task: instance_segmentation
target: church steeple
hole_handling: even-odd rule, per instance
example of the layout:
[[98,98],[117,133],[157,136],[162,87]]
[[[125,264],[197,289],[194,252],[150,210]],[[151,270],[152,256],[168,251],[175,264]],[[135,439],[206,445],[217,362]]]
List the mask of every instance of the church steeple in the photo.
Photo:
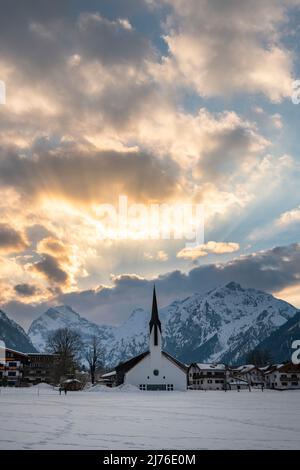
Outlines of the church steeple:
[[152,310],[151,319],[149,323],[150,331],[150,336],[151,338],[151,333],[154,328],[154,346],[158,346],[158,329],[161,335],[161,323],[159,318],[157,305],[156,294],[155,286],[154,284],[153,295]]

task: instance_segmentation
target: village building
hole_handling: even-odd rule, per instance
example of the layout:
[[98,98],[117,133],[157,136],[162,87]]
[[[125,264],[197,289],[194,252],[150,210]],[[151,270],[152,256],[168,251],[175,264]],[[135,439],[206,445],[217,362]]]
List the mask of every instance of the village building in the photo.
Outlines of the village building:
[[28,362],[28,355],[24,353],[11,349],[6,348],[1,354],[0,371],[0,385],[15,386],[20,386],[23,381],[24,371],[24,367]]
[[226,382],[226,367],[224,364],[196,363],[192,363],[188,369],[188,384],[190,389],[199,390],[224,390]]
[[28,353],[28,362],[24,365],[23,382],[29,384],[33,384],[34,385],[42,382],[47,383],[51,383],[53,380],[53,370],[55,359],[55,355],[47,353]]
[[65,390],[70,391],[75,391],[82,390],[83,386],[83,382],[75,378],[71,378],[65,380],[60,383],[60,387]]
[[265,380],[263,371],[258,367],[252,364],[245,364],[247,365],[242,365],[232,370],[231,374],[234,377],[241,380],[246,381],[249,386],[256,387],[260,387],[264,386],[264,384]]
[[42,382],[51,383],[51,373],[55,359],[55,355],[44,353],[25,353],[14,350],[10,348],[5,348],[1,355],[0,368],[0,385],[9,386],[28,386],[37,384]]
[[279,390],[300,389],[300,364],[296,365],[290,362],[283,364],[275,365],[270,367],[265,371],[265,375],[266,387],[272,389]]
[[229,374],[227,379],[226,382],[226,390],[238,390],[236,391],[245,390],[251,390],[251,386],[249,384],[247,380],[236,377],[233,376]]
[[[246,374],[253,367],[245,366],[245,370],[238,368],[231,368],[225,364],[211,363],[192,363],[188,370],[188,381],[189,389],[198,390],[239,390],[250,389],[251,386],[258,385],[257,377],[253,375],[251,380],[251,376]],[[260,387],[262,383],[260,380]],[[262,373],[258,376],[261,377]]]
[[142,390],[168,390],[166,391],[179,390],[184,391],[187,387],[187,367],[162,349],[162,330],[158,312],[156,294],[154,286],[151,318],[149,324],[149,349],[141,354],[125,362],[118,365],[115,370],[106,374],[102,375],[102,379],[113,385],[130,384],[138,387]]

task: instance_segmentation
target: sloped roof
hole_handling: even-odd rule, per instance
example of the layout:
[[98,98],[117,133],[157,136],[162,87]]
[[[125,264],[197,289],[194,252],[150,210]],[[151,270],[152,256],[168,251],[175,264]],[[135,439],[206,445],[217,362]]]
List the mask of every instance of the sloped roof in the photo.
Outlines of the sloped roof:
[[82,383],[77,379],[68,379],[62,382],[63,384],[70,383]]
[[30,356],[28,357],[33,356],[59,356],[59,354],[52,353],[42,352],[38,352],[36,353],[26,353],[26,355]]
[[196,363],[193,365],[196,365],[199,369],[204,370],[222,370],[222,372],[226,368],[224,364],[206,363]]
[[120,363],[116,368],[116,372],[121,371],[125,373],[129,371],[131,369],[148,355],[151,353],[148,351],[146,351],[134,357],[127,361],[123,363]]
[[275,364],[271,366],[270,367],[270,368],[265,371],[265,375],[267,375],[276,371],[291,373],[295,372],[298,373],[300,372],[300,364],[297,365],[292,363],[293,362],[287,362],[289,363]]
[[162,351],[162,354],[168,359],[180,368],[185,372],[186,372],[188,368],[189,367],[179,361],[168,353],[164,351]]
[[256,369],[256,366],[252,364],[245,364],[247,365],[238,366],[236,370],[242,373],[247,373],[253,370],[254,369]]
[[20,355],[28,357],[29,353],[25,353],[20,351],[18,351],[14,349],[6,347],[5,348],[1,347],[0,349],[4,349],[6,351],[12,352]]
[[[146,356],[150,354],[150,351],[146,351],[141,354],[123,363],[121,363],[116,367],[115,372],[116,373],[121,372],[125,373],[132,369],[132,368],[145,358]],[[187,371],[188,367],[184,364],[179,361],[171,355],[168,353],[164,351],[162,351],[162,355],[172,362],[175,365],[181,369],[185,372]],[[106,373],[103,377],[107,376]]]
[[297,365],[290,362],[288,363],[282,364],[276,369],[282,372],[293,373],[293,372],[300,373],[300,364],[297,364]]
[[113,371],[106,373],[102,375],[101,374],[101,378],[105,378],[114,376],[115,374],[116,376],[116,372],[114,369]]
[[270,369],[271,367],[271,365],[265,365],[267,366],[259,367],[257,368],[262,372],[264,372]]

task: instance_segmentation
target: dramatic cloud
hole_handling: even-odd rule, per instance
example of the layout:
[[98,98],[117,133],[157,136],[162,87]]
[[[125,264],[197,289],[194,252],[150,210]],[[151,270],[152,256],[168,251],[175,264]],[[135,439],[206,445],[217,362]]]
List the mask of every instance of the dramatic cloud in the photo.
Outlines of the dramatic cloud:
[[163,66],[164,73],[173,81],[179,74],[185,84],[194,87],[200,95],[206,96],[221,95],[244,92],[257,93],[262,92],[271,100],[277,102],[291,94],[293,59],[292,54],[283,45],[279,31],[279,27],[287,20],[286,13],[289,6],[299,5],[299,1],[259,0],[252,0],[245,2],[234,0],[225,1],[219,0],[192,0],[188,2],[181,0],[164,0],[173,10],[166,23],[166,29],[165,40],[169,48],[170,56],[166,57]]
[[[292,143],[294,116],[284,99],[291,94],[291,83],[299,66],[297,58],[299,0],[225,0],[122,0],[50,1],[42,0],[2,0],[0,22],[0,78],[7,86],[6,106],[0,104],[0,301],[21,317],[30,318],[50,305],[67,302],[97,321],[117,323],[135,306],[148,306],[149,289],[156,278],[162,302],[232,280],[273,291],[291,292],[298,274],[285,271],[283,248],[275,253],[267,247],[288,244],[298,240],[299,185],[298,142]],[[101,220],[99,204],[108,203],[117,208],[120,195],[127,195],[130,203],[204,204],[206,240],[216,240],[189,250],[182,250],[184,240],[116,239],[100,239]],[[238,249],[241,256],[226,264],[200,266],[187,273],[191,263],[208,262],[201,256],[213,255],[213,260],[222,262],[232,258]],[[285,248],[297,259],[297,248]]]
[[57,256],[61,259],[65,259],[67,260],[70,253],[70,249],[60,240],[57,239],[53,237],[48,237],[43,239],[38,243],[37,247],[37,251],[43,253],[47,253],[51,255]]
[[289,211],[287,211],[282,214],[281,215],[276,222],[278,226],[282,227],[286,227],[293,224],[298,223],[300,222],[300,206],[296,208]]
[[149,252],[145,252],[144,255],[145,260],[150,261],[154,260],[163,261],[163,262],[168,260],[168,255],[165,251],[161,250],[158,251],[154,253]]
[[146,144],[153,152],[164,155],[169,154],[180,164],[182,169],[193,170],[193,175],[196,180],[200,178],[205,181],[210,181],[214,178],[225,179],[234,172],[240,170],[250,160],[257,160],[263,151],[270,145],[269,141],[260,134],[255,124],[243,119],[235,112],[212,113],[202,107],[196,115],[179,112],[174,109],[160,107],[152,110],[151,119],[143,118],[135,131],[141,143]]
[[40,273],[45,276],[50,283],[54,283],[62,285],[62,286],[68,282],[68,274],[60,267],[59,263],[56,258],[48,254],[41,254],[41,260],[37,262],[32,265],[32,269]]
[[21,251],[26,248],[26,243],[22,234],[16,230],[12,227],[6,224],[0,223],[0,252],[12,252]]
[[210,241],[205,244],[202,244],[195,247],[188,247],[184,248],[177,253],[177,258],[191,259],[193,260],[202,257],[206,256],[210,253],[217,254],[221,254],[232,253],[237,251],[241,248],[238,243],[228,242],[218,242]]
[[15,286],[14,287],[15,292],[21,296],[30,297],[34,296],[37,292],[38,289],[34,285],[30,285],[25,283],[23,284],[19,284]]
[[92,202],[98,203],[116,201],[120,194],[131,195],[140,201],[150,199],[157,200],[161,198],[171,196],[177,184],[178,172],[177,165],[168,158],[162,160],[140,152],[97,152],[90,150],[90,152],[80,152],[75,148],[73,152],[59,149],[49,152],[40,150],[40,153],[36,153],[34,158],[27,158],[13,152],[0,156],[0,181],[3,186],[12,186],[22,193],[26,197],[37,197],[43,195],[55,195],[83,203]]
[[145,59],[145,56],[151,57],[151,47],[148,41],[134,30],[127,18],[118,18],[117,20],[111,21],[105,18],[98,13],[84,13],[79,16],[76,41],[78,42],[78,47],[79,57],[81,54],[85,57],[99,60],[104,64],[117,64],[141,62]]

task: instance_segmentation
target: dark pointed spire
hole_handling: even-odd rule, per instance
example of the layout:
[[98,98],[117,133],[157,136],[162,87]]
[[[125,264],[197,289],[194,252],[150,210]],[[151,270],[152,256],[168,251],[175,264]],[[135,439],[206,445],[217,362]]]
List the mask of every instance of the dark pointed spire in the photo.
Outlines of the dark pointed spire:
[[153,295],[152,310],[151,319],[149,323],[150,331],[150,335],[152,331],[153,326],[154,328],[154,345],[158,345],[158,328],[161,333],[161,323],[159,318],[157,305],[156,294],[155,286],[154,284]]

